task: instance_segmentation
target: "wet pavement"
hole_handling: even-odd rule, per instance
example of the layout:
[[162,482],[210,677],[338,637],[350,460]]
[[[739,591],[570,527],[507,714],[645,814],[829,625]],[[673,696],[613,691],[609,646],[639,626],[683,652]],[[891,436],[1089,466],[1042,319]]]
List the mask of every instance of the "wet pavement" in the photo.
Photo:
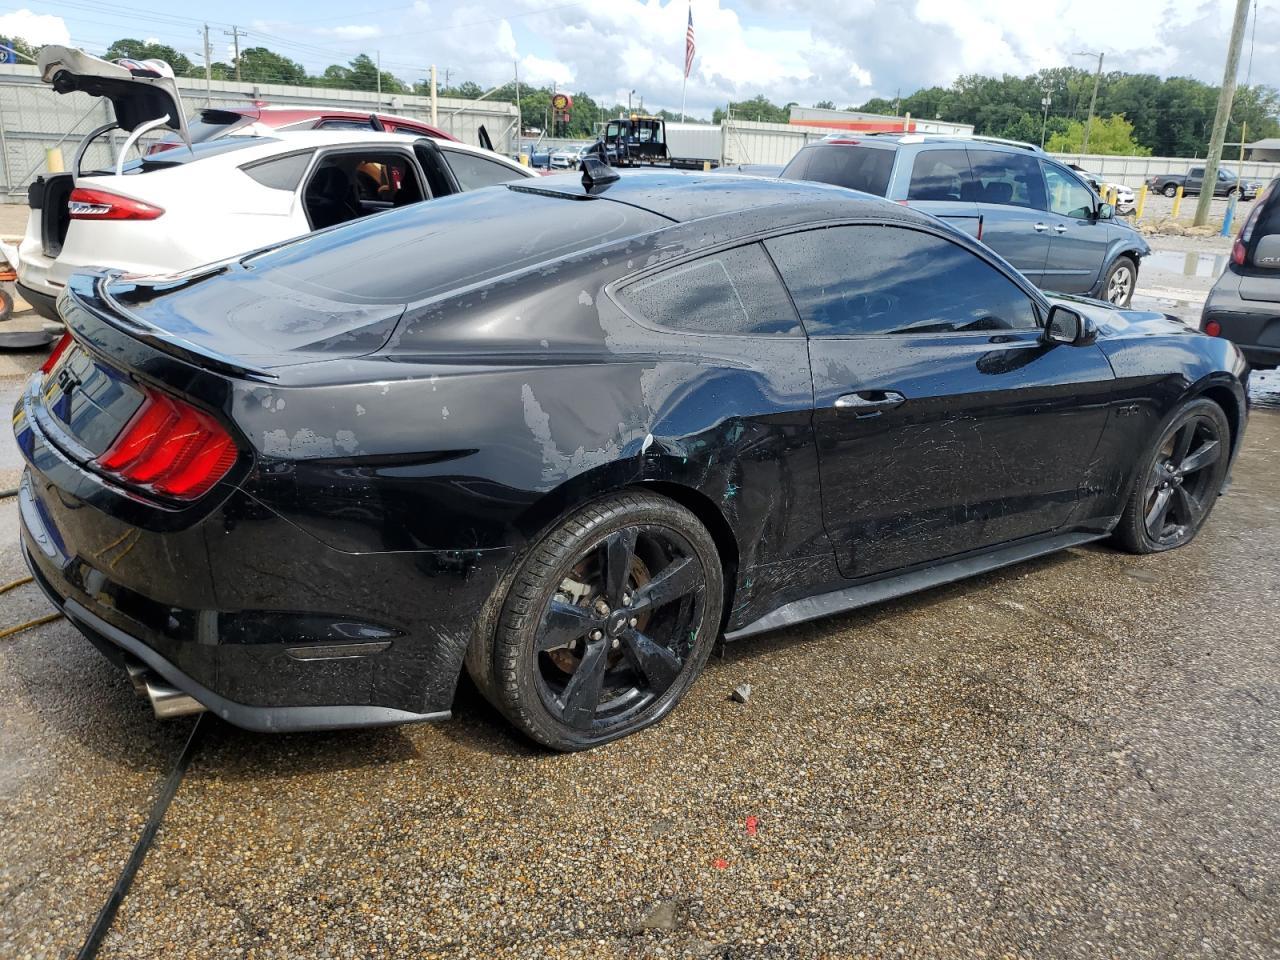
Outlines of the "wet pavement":
[[[710,664],[682,706],[661,726],[587,755],[551,756],[522,743],[473,691],[463,689],[452,721],[432,726],[280,737],[249,734],[213,721],[101,953],[100,957],[843,957],[852,956],[1275,957],[1280,955],[1280,460],[1280,413],[1256,411],[1230,491],[1195,544],[1166,556],[1138,558],[1093,545],[893,603],[738,644]],[[66,957],[81,944],[118,873],[193,721],[155,722],[124,680],[63,620],[0,642],[0,957]],[[0,583],[20,576],[14,500],[0,501]],[[45,613],[45,602],[30,584],[0,597],[0,626]],[[748,704],[727,699],[741,682],[753,685]]]

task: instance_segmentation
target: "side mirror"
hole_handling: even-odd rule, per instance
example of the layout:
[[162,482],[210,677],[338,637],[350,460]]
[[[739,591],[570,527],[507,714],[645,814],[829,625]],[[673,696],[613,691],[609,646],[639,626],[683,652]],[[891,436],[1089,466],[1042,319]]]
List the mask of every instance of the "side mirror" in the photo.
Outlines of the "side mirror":
[[1103,202],[1098,206],[1097,217],[1098,220],[1109,220],[1114,218],[1115,214],[1115,209],[1113,205],[1109,203]]
[[1092,343],[1096,338],[1096,327],[1087,317],[1067,307],[1054,304],[1051,308],[1044,332],[1044,340],[1052,344],[1085,345]]

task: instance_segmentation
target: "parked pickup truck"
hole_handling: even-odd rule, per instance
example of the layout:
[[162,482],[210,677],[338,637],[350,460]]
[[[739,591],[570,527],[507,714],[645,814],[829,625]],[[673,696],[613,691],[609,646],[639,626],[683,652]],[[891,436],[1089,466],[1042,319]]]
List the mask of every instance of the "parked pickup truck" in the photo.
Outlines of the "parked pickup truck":
[[[1178,187],[1182,185],[1184,195],[1199,194],[1202,190],[1205,170],[1203,166],[1191,167],[1186,175],[1170,174],[1162,174],[1148,177],[1146,182],[1149,189],[1169,197],[1175,196]],[[1235,175],[1220,167],[1217,171],[1217,176],[1212,195],[1227,197],[1238,190],[1241,190],[1241,199],[1250,200],[1256,197],[1262,185],[1255,181],[1244,181],[1242,185]]]

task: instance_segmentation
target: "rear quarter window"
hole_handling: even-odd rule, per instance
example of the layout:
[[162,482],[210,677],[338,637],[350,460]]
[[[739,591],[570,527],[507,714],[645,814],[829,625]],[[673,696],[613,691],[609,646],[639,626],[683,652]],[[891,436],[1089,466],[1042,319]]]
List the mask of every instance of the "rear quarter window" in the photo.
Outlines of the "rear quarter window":
[[618,298],[634,312],[662,327],[689,333],[726,335],[801,336],[799,320],[768,256],[758,243],[715,253],[671,268],[623,287]]
[[244,173],[265,187],[292,192],[297,188],[312,159],[312,152],[304,152],[262,161],[241,167]]

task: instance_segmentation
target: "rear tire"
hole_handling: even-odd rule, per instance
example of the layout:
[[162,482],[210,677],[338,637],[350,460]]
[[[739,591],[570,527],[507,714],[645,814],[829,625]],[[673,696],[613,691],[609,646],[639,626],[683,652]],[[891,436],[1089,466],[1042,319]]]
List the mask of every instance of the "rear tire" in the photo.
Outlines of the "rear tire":
[[713,538],[690,511],[668,499],[645,492],[623,492],[586,505],[558,524],[524,556],[512,577],[498,614],[487,664],[467,664],[482,691],[511,722],[534,741],[561,752],[590,748],[632,734],[662,719],[685,694],[704,665],[718,634],[724,593],[722,567]]
[[1165,421],[1155,439],[1135,467],[1132,491],[1114,535],[1117,541],[1130,552],[1144,554],[1167,551],[1187,544],[1194,538],[1209,515],[1221,491],[1228,467],[1231,441],[1229,424],[1221,407],[1211,400],[1199,398],[1185,402]]

